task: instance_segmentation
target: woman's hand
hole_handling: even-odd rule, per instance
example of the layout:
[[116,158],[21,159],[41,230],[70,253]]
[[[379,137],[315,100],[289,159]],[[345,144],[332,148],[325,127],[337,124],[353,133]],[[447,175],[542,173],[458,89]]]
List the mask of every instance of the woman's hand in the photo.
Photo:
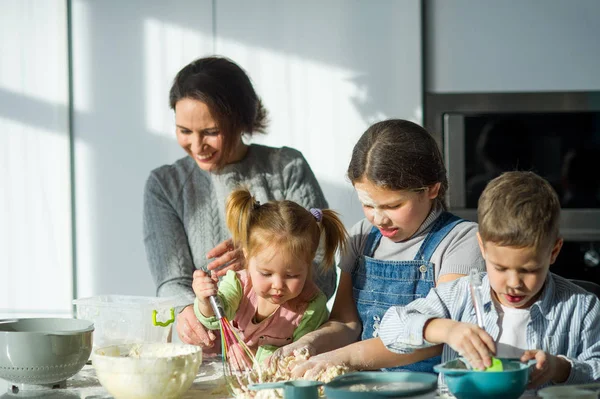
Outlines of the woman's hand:
[[532,359],[537,360],[535,367],[531,371],[528,389],[536,388],[549,382],[558,383],[562,383],[567,380],[571,370],[571,364],[565,359],[557,356],[551,355],[541,350],[529,350],[524,352],[521,358],[521,362],[526,362]]
[[198,320],[193,309],[193,305],[188,305],[177,317],[177,321],[176,326],[178,335],[181,341],[188,344],[201,346],[204,348],[209,348],[213,347],[216,336],[213,331],[207,330],[204,327]]
[[242,250],[234,247],[232,240],[229,239],[222,242],[206,253],[207,259],[215,259],[206,266],[209,271],[213,271],[212,276],[220,277],[226,274],[228,270],[238,271],[245,269],[245,258]]

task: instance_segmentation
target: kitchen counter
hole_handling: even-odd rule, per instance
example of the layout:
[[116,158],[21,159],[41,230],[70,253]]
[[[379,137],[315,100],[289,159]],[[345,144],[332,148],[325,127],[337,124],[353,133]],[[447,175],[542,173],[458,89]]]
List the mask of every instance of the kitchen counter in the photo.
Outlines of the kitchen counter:
[[[0,399],[36,398],[53,399],[112,399],[112,397],[100,384],[96,376],[94,368],[90,365],[86,365],[80,372],[73,377],[67,380],[67,387],[62,389],[47,390],[36,393],[30,391],[15,395],[6,392],[10,384],[5,381],[0,379]],[[223,375],[220,357],[205,357],[192,386],[181,399],[226,399],[230,398],[226,384]],[[441,394],[435,397],[441,399],[450,399],[455,397],[448,394]],[[523,396],[522,399],[531,399],[536,398],[535,396]]]

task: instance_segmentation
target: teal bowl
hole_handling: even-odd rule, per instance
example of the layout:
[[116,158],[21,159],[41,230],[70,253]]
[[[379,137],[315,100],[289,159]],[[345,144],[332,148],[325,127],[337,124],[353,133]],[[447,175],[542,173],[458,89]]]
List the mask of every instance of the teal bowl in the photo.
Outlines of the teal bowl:
[[434,370],[444,376],[444,381],[451,393],[458,399],[518,399],[524,392],[528,383],[529,378],[530,366],[536,362],[531,360],[529,363],[522,363],[517,359],[501,359],[503,366],[503,371],[479,371],[466,368],[464,362],[459,359],[454,360],[435,366]]

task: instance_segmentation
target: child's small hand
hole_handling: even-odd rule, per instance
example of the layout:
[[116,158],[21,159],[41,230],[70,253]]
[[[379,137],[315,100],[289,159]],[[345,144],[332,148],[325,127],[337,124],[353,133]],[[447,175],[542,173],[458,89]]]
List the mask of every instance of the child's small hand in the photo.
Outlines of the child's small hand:
[[268,368],[275,369],[282,367],[291,370],[293,366],[293,361],[288,363],[289,360],[294,356],[294,352],[306,351],[309,356],[312,356],[315,352],[311,346],[302,343],[302,341],[296,341],[292,343],[279,348],[266,360]]
[[521,362],[526,362],[534,358],[537,362],[535,366],[531,371],[528,388],[531,389],[541,386],[551,381],[554,383],[563,383],[568,377],[571,370],[571,365],[566,359],[549,354],[541,350],[529,350],[524,352],[521,358]]
[[192,287],[195,294],[198,299],[204,303],[208,303],[208,299],[209,297],[217,294],[217,283],[205,272],[201,270],[196,270],[193,275],[193,280]]
[[305,361],[291,362],[290,364],[291,372],[291,376],[293,379],[297,379],[318,380],[319,378],[327,369],[336,365],[340,365],[341,364],[330,357],[328,353],[315,356]]
[[447,331],[447,336],[446,343],[462,356],[467,359],[471,366],[476,369],[484,369],[492,365],[491,355],[495,353],[495,346],[494,341],[490,335],[478,326],[473,324],[460,322],[454,322]]

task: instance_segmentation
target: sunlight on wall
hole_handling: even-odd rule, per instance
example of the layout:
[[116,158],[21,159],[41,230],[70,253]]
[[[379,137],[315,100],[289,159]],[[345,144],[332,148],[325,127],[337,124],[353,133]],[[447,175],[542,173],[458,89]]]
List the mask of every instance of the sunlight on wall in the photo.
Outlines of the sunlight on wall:
[[212,35],[200,33],[196,30],[188,29],[176,25],[163,22],[156,19],[149,18],[144,21],[144,36],[145,96],[144,94],[146,125],[148,130],[155,134],[167,137],[174,140],[174,116],[168,105],[168,94],[174,77],[181,68],[193,60],[208,53],[212,48]]
[[369,91],[354,81],[362,72],[283,52],[257,47],[226,39],[218,39],[216,50],[231,57],[248,72],[270,115],[269,135],[255,137],[252,141],[274,146],[289,146],[301,150],[318,179],[331,207],[340,211],[344,222],[352,226],[363,214],[355,203],[353,189],[345,177],[346,170],[354,144],[370,123],[388,117],[382,113],[372,115],[366,120],[356,106],[371,100]]
[[[285,145],[295,147],[311,158],[311,164],[320,177],[326,179],[339,180],[355,141],[368,125],[356,108],[356,103],[367,101],[371,94],[351,80],[361,72],[324,63],[295,55],[252,46],[220,38],[217,48],[229,55],[245,69],[251,77],[271,116],[270,135],[256,139],[258,141],[279,146]],[[382,118],[386,115],[373,115],[373,118]]]
[[77,233],[77,297],[105,294],[152,295],[155,290],[144,252],[142,210],[144,184],[151,170],[185,156],[175,139],[173,114],[168,105],[169,88],[176,72],[192,60],[213,50],[210,0],[187,0],[179,2],[177,7],[161,0],[107,1],[77,0],[73,10],[74,88],[75,189]]
[[[66,105],[68,101],[68,92],[64,89],[67,84],[68,73],[64,67],[66,60],[66,35],[66,11],[64,1],[7,0],[2,2],[0,17],[0,81],[0,89],[19,94],[56,105]],[[64,27],[64,31],[59,30]]]
[[0,269],[0,312],[4,311],[69,311],[72,292],[71,221],[68,135],[64,132],[37,128],[5,118],[0,118],[0,185],[2,189],[0,197],[0,219],[2,223],[0,230],[0,253],[2,257]]

